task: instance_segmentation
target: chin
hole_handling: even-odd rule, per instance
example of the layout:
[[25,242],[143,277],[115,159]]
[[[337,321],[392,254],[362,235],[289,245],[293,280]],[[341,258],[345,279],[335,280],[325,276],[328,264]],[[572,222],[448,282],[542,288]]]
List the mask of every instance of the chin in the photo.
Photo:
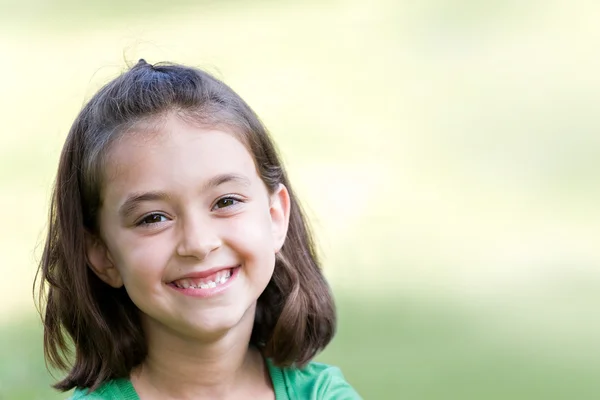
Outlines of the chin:
[[229,309],[225,310],[215,310],[208,315],[197,316],[193,321],[189,321],[189,325],[199,338],[214,337],[222,336],[226,334],[234,328],[247,329],[249,335],[254,323],[255,305],[245,310],[233,310]]

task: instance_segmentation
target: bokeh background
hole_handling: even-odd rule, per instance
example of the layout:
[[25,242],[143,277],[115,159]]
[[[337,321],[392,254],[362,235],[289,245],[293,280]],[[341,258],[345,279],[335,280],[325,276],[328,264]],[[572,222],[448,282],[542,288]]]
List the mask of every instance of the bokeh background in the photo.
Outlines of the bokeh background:
[[302,1],[181,0],[155,1],[0,0],[0,215],[0,399],[58,399],[67,397],[54,392],[42,357],[41,326],[33,303],[31,287],[44,236],[49,195],[62,142],[77,112],[101,85],[142,57],[151,62],[166,60],[201,66],[226,81],[253,106],[275,137],[317,233],[327,275],[336,293],[340,319],[338,335],[319,360],[340,366],[351,383],[368,399],[600,399],[600,115],[598,108],[600,97],[600,3],[593,1],[542,0]]

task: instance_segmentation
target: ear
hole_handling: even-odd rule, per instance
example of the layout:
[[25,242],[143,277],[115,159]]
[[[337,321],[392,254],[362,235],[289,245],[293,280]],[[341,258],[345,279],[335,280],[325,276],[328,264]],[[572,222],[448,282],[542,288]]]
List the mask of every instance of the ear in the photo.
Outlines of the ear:
[[123,287],[123,282],[120,273],[113,262],[107,247],[101,239],[87,232],[85,234],[86,256],[89,265],[92,270],[102,281],[115,288]]
[[272,232],[274,243],[274,251],[277,252],[281,249],[285,241],[287,235],[290,213],[290,197],[287,189],[282,183],[279,186],[271,196],[270,203],[270,212],[272,228]]

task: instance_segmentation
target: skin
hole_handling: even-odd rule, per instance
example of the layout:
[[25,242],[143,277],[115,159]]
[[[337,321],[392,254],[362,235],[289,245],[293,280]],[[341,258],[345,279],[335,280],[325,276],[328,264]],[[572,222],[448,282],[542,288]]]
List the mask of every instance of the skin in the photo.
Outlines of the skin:
[[[140,311],[149,351],[145,362],[131,373],[131,380],[141,399],[247,398],[274,399],[274,392],[262,356],[249,345],[257,300],[273,274],[276,253],[281,249],[287,232],[290,202],[287,190],[282,184],[273,194],[269,192],[257,173],[253,158],[246,148],[232,133],[195,126],[172,114],[151,129],[147,128],[126,134],[109,153],[99,217],[100,237],[87,237],[87,254],[91,267],[100,278],[113,287],[124,287]],[[207,298],[188,296],[174,289],[171,283],[189,273],[227,266],[240,266],[238,274],[225,291]],[[158,196],[143,196],[138,202],[130,202],[132,197],[158,192]]]

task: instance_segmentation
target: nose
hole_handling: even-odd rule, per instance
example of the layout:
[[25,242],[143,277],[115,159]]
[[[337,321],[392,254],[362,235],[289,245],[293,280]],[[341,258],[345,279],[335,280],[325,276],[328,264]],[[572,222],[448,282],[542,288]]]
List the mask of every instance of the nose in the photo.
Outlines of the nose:
[[204,259],[212,252],[221,247],[222,241],[210,221],[203,221],[200,217],[186,219],[180,226],[180,238],[177,247],[177,255],[184,257],[194,257],[200,260]]

